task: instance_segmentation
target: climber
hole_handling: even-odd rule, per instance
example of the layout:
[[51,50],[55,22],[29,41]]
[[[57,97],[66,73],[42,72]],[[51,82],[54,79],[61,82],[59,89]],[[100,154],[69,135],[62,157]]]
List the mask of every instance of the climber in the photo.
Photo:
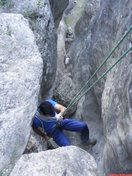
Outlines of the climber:
[[[53,139],[56,143],[57,145],[62,146],[67,146],[71,145],[69,141],[62,131],[64,128],[64,130],[80,132],[81,134],[81,139],[83,144],[88,145],[90,144],[93,145],[97,144],[95,139],[89,139],[89,131],[88,127],[86,123],[71,119],[67,118],[65,120],[62,115],[66,108],[65,107],[50,99],[41,103],[37,110],[37,111],[33,120],[33,124],[32,125],[33,129],[36,133],[40,135],[47,141],[48,141],[49,137],[53,137]],[[46,133],[46,134],[39,129],[43,129]],[[55,110],[60,112],[57,114],[55,111]]]
[[66,55],[65,54],[64,58],[65,72],[67,75],[67,76],[72,77],[71,71],[72,73],[72,67],[71,60],[70,56]]

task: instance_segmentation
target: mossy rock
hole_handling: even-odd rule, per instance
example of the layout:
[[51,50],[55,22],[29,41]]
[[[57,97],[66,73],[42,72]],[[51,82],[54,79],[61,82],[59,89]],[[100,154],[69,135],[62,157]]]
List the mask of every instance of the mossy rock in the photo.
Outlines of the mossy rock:
[[71,26],[73,29],[74,27],[79,19],[80,19],[87,3],[87,0],[81,0],[83,1],[78,1],[72,10],[70,14],[68,14],[65,18],[65,22],[67,26]]

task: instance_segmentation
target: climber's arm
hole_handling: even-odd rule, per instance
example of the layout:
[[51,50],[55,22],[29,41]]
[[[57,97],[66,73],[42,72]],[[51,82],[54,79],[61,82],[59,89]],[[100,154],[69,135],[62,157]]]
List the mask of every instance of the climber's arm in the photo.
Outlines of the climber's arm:
[[64,114],[62,113],[66,110],[66,106],[65,108],[64,106],[57,103],[56,103],[54,108],[59,111],[60,111],[61,114]]

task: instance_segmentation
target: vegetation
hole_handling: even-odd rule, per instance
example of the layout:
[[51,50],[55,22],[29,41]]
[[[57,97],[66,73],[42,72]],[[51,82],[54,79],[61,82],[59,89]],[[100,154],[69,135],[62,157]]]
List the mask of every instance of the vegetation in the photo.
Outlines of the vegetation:
[[43,3],[42,0],[39,0],[38,3],[38,7],[41,8],[43,7]]
[[70,22],[70,17],[68,16],[66,16],[65,21],[67,26],[69,26]]
[[10,5],[8,4],[10,4],[12,0],[0,0],[0,6]]
[[27,11],[29,10],[25,11],[23,15],[24,15],[24,17],[34,18],[38,17],[38,16],[37,12]]
[[74,7],[71,13],[65,17],[65,22],[67,26],[70,26],[74,28],[74,26],[76,23],[80,18],[83,12],[87,2],[87,0],[81,0],[83,1],[78,1]]

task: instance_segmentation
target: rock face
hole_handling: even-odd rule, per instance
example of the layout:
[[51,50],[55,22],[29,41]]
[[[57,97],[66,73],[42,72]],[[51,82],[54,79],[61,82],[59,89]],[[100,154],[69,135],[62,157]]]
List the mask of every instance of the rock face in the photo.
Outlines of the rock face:
[[[105,174],[112,173],[132,173],[132,154],[131,156],[132,150],[132,55],[128,54],[111,72],[107,77],[103,93],[102,102],[102,115],[104,127],[105,139],[105,145],[103,161],[103,167]],[[107,9],[106,16],[110,16],[112,10],[113,13],[111,18],[107,21],[110,22],[104,25],[107,26],[103,29],[107,31],[109,26],[111,30],[109,34],[102,35],[104,37],[102,41],[104,46],[104,41],[109,38],[110,43],[114,44],[116,38],[116,41],[121,37],[124,32],[128,29],[131,24],[132,14],[132,4],[129,0],[124,3],[124,1],[110,3],[110,1],[106,1],[103,8]],[[117,51],[113,58],[112,63],[116,61],[116,58],[122,54],[126,49],[130,47],[132,40],[132,30],[131,32]],[[104,20],[103,13],[100,17],[100,21]],[[110,64],[110,61],[107,66],[107,68]]]
[[33,34],[29,27],[28,21],[21,15],[7,14],[1,14],[0,17],[0,140],[1,138],[0,147],[0,172],[6,175],[12,168],[15,162],[23,153],[27,143],[29,137],[30,131],[30,126],[31,120],[36,110],[38,96],[40,88],[40,83],[42,76],[42,65],[43,67],[42,59],[39,53],[38,48],[36,45],[35,39]]
[[41,93],[43,98],[49,91],[54,81],[55,77],[56,70],[57,54],[57,43],[56,45],[57,39],[56,32],[52,15],[49,2],[48,0],[36,0],[30,1],[26,0],[20,1],[22,0],[12,0],[10,1],[5,1],[5,3],[4,4],[0,4],[1,5],[0,10],[0,12],[13,13],[19,13],[23,14],[23,16],[29,20],[31,29],[32,29],[35,35],[37,44],[40,52],[43,59],[43,77],[41,87]]
[[17,163],[10,176],[28,176],[30,175],[35,176],[39,175],[40,176],[54,176],[52,175],[60,176],[64,175],[71,176],[81,176],[79,175],[88,176],[97,176],[97,166],[95,161],[93,157],[85,151],[76,147],[70,146],[71,147],[67,147],[59,148],[55,150],[43,152],[36,154],[23,155],[21,158]]
[[[116,68],[112,70],[110,74],[105,78],[90,92],[85,96],[85,100],[82,107],[82,113],[83,119],[87,121],[89,125],[90,131],[101,143],[101,136],[103,135],[102,128],[104,126],[105,143],[105,147],[103,153],[103,164],[102,168],[103,172],[99,175],[108,175],[108,173],[132,173],[131,156],[132,147],[131,142],[132,137],[131,126],[132,122],[131,103],[131,82],[132,78],[131,65],[131,55],[129,54],[122,62],[118,64]],[[91,0],[87,4],[83,15],[76,25],[75,32],[76,37],[70,49],[70,56],[73,60],[72,64],[73,72],[73,79],[79,87],[79,85],[83,85],[90,76],[97,68],[103,59],[114,46],[123,33],[128,29],[131,24],[132,14],[131,7],[132,9],[132,3],[129,1],[112,1],[108,0],[99,2],[100,1]],[[115,53],[112,57],[96,75],[95,78],[96,79],[115,61],[117,57],[121,55],[131,44],[131,35],[129,35],[119,49]],[[96,151],[98,154],[103,147],[98,146],[98,143],[93,150],[93,153],[98,161],[98,158],[102,163],[102,157],[96,157]],[[101,96],[103,91],[103,97]],[[101,118],[102,116],[103,122],[102,122]],[[103,125],[102,127],[101,122]]]
[[104,132],[106,136],[105,141],[105,145],[103,161],[103,165],[105,173],[105,174],[114,173],[132,173],[132,154],[131,156],[132,150],[132,59],[130,55],[129,55],[118,65],[116,69],[111,72],[107,79],[104,90],[102,100],[102,114],[104,125]]
[[[58,48],[58,54],[57,73],[54,92],[55,100],[66,106],[75,94],[86,82],[118,40],[131,24],[132,14],[132,4],[130,0],[122,0],[118,1],[110,0],[89,0],[75,1],[71,0],[58,29],[58,47],[56,44],[56,34],[48,0],[41,0],[25,1],[18,0],[6,1],[2,0],[0,3],[1,7],[0,12],[8,12],[21,13],[28,19],[36,37],[37,44],[43,58],[44,65],[42,87],[42,97],[48,92],[54,81],[56,70],[56,45]],[[0,125],[1,129],[0,134],[3,144],[0,144],[0,162],[2,165],[0,168],[5,175],[10,171],[6,169],[7,163],[10,169],[23,152],[29,136],[29,125],[36,106],[36,98],[38,94],[39,84],[42,68],[42,62],[35,44],[33,35],[29,29],[27,23],[23,17],[18,15],[15,17],[11,13],[10,17],[4,14],[0,18],[2,26],[0,26],[0,46],[0,59],[1,63],[0,70],[1,92]],[[88,93],[79,101],[77,111],[74,117],[76,119],[86,121],[90,130],[90,138],[97,138],[97,144],[91,148],[82,146],[78,138],[74,134],[70,135],[74,145],[80,146],[94,155],[98,164],[98,176],[105,176],[111,173],[132,173],[132,130],[131,126],[132,122],[132,65],[131,54],[130,54],[122,61]],[[78,175],[94,174],[86,172],[84,168],[88,168],[85,161],[80,159],[83,154],[86,162],[89,157],[86,153],[74,148],[75,154],[72,148],[61,148],[57,149],[57,155],[55,151],[29,155],[24,155],[19,161],[11,175],[19,175],[30,175],[29,172],[33,175],[43,175],[45,170],[46,176],[50,175]],[[132,43],[132,36],[130,33],[124,42],[111,58],[95,76],[89,85],[94,81],[100,77],[100,76]],[[50,1],[57,27],[61,17],[57,14],[62,14],[62,9],[64,9],[68,1],[64,0],[62,5],[60,1]],[[69,27],[71,27],[73,34],[72,40],[67,44],[66,34]],[[64,64],[66,53],[70,60],[68,64]],[[38,150],[36,146],[33,150],[41,151],[43,148]],[[36,158],[43,162],[37,163]],[[51,168],[51,160],[54,167]],[[15,23],[16,18],[20,19]],[[30,146],[35,146],[33,142]],[[50,165],[46,165],[48,160]],[[72,171],[71,165],[75,169]],[[33,148],[29,148],[30,152]],[[44,166],[41,164],[46,163]]]
[[60,0],[62,1],[54,0],[49,0],[51,7],[51,8],[53,15],[56,27],[57,28],[62,17],[64,11],[68,5],[69,1],[70,0]]
[[[67,107],[67,106],[74,97],[76,94],[76,88],[74,84],[73,83],[72,79],[70,77],[64,76],[61,82],[58,87],[54,90],[54,99],[58,102],[66,107]],[[69,112],[67,115],[69,114],[70,116],[74,111],[75,113],[76,108],[76,104]]]
[[[100,7],[100,1],[98,0],[91,0],[86,3],[85,1],[82,5],[83,7],[85,3],[85,7],[81,17],[80,19],[75,26],[74,30],[75,32],[75,38],[71,46],[68,54],[69,54],[72,61],[72,78],[74,83],[76,83],[76,89],[80,90],[84,85],[90,77],[93,72],[95,68],[92,57],[91,58],[91,53],[92,47],[91,49],[92,37],[92,27],[94,26],[94,22],[97,17],[96,16]],[[80,101],[77,109],[78,109],[74,117],[76,119],[85,121],[88,125],[90,132],[90,138],[95,138],[97,139],[97,143],[93,148],[93,149],[87,147],[87,148],[83,146],[79,146],[81,147],[93,154],[96,159],[98,163],[98,168],[100,168],[102,164],[100,161],[102,157],[103,153],[103,147],[104,143],[103,134],[103,125],[101,117],[101,101],[96,94],[96,93],[93,88],[89,93],[84,96]],[[80,141],[75,141],[75,145],[79,145]],[[98,86],[96,90],[100,90],[100,86]],[[69,20],[72,21],[72,19]]]
[[25,154],[33,153],[37,153],[43,151],[45,151],[49,149],[51,149],[49,150],[53,149],[60,147],[54,142],[53,138],[50,138],[48,141],[48,142],[43,139],[45,138],[41,137],[33,132],[34,133],[30,133],[32,134],[30,137],[25,150],[24,153]]

